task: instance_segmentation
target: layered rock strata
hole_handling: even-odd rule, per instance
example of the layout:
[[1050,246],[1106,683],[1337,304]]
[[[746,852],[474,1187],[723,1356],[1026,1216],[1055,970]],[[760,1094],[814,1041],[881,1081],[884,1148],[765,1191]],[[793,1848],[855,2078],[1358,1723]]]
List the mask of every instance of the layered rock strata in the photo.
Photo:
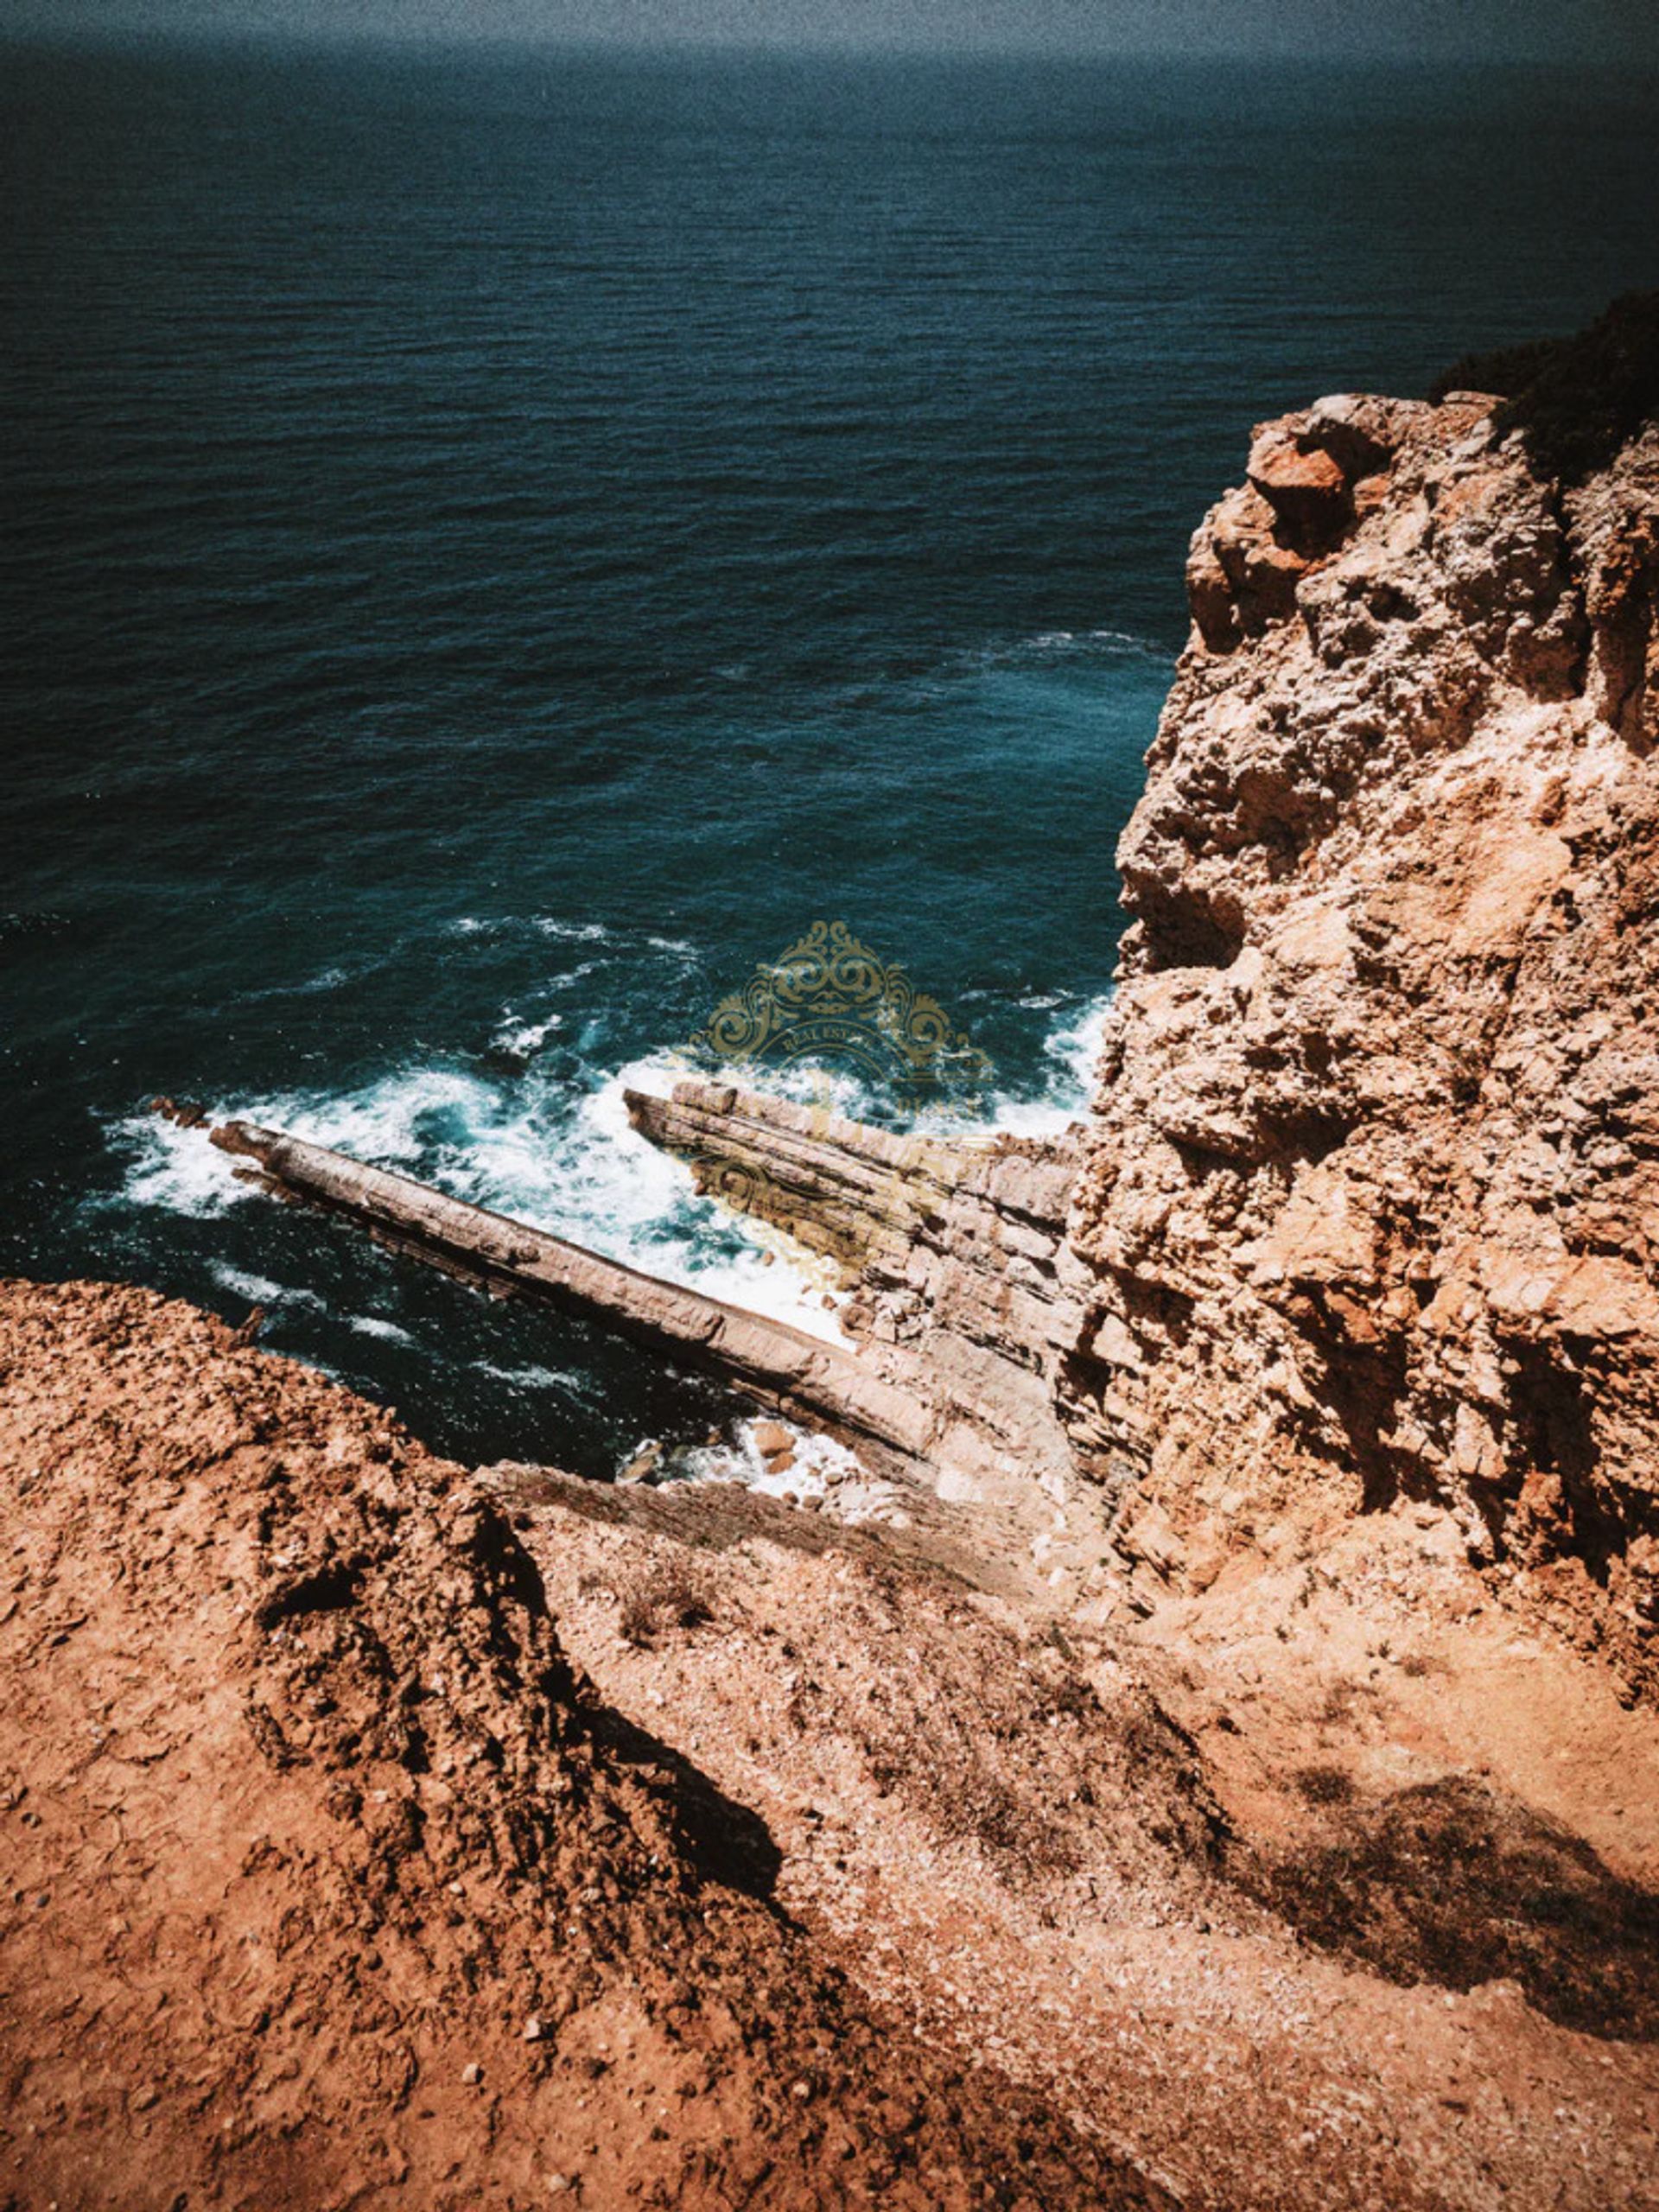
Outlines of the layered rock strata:
[[637,1128],[690,1161],[701,1187],[830,1262],[850,1294],[840,1315],[861,1369],[912,1395],[924,1410],[927,1461],[943,1495],[1011,1502],[1035,1486],[1058,1497],[1074,1480],[1073,1455],[1057,1408],[1056,1381],[1084,1317],[1087,1278],[1066,1245],[1065,1227],[1077,1161],[1076,1145],[1009,1138],[954,1141],[880,1130],[823,1110],[696,1078],[678,1082],[667,1099],[630,1090],[626,1105]]

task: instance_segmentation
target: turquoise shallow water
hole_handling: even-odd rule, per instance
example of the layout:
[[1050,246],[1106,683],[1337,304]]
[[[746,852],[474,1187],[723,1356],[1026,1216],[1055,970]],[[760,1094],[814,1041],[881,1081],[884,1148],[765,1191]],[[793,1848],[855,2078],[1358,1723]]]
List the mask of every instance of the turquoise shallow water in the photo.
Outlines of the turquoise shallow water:
[[266,1114],[641,1262],[776,1303],[781,1281],[621,1128],[621,1071],[664,1051],[815,918],[838,916],[939,997],[996,1062],[999,1111],[1033,1121],[1074,1109],[1120,926],[1111,860],[1183,631],[1179,567],[1192,526],[1240,467],[1251,422],[1334,388],[1415,390],[1462,351],[1582,323],[1618,289],[1658,280],[1659,134],[1652,86],[1552,76],[945,63],[12,51],[0,54],[0,394],[8,429],[0,582],[5,1266],[135,1277],[240,1314],[265,1303],[271,1341],[396,1402],[441,1446],[608,1465],[644,1432],[691,1434],[716,1411],[709,1395],[576,1329],[489,1307],[322,1226],[233,1196],[203,1148],[135,1118],[156,1090]]

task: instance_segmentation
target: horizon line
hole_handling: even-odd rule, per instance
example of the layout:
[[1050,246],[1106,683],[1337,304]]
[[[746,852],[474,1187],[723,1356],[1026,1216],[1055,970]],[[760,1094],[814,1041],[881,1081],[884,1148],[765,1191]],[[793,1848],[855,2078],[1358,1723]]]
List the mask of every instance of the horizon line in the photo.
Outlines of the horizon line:
[[1066,45],[1057,41],[931,42],[861,39],[735,38],[666,33],[638,37],[506,31],[458,35],[448,29],[311,26],[292,29],[267,24],[79,25],[42,22],[0,27],[0,48],[257,50],[324,53],[366,52],[467,55],[489,54],[613,55],[823,60],[883,60],[1215,63],[1255,64],[1292,72],[1363,63],[1414,69],[1610,71],[1659,78],[1659,53],[1649,60],[1611,53],[1568,56],[1548,48],[1503,54],[1463,49],[1414,50],[1396,44],[1344,46],[1311,52],[1306,48],[1217,43],[1160,46],[1140,43]]

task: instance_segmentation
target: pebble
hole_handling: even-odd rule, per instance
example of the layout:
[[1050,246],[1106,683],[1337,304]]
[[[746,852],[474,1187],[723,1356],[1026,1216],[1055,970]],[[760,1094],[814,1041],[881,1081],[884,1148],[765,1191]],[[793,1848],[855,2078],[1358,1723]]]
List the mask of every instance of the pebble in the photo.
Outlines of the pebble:
[[544,2033],[543,2024],[538,2017],[531,2016],[525,2022],[523,2031],[523,2039],[527,2043],[535,2043],[543,2039]]

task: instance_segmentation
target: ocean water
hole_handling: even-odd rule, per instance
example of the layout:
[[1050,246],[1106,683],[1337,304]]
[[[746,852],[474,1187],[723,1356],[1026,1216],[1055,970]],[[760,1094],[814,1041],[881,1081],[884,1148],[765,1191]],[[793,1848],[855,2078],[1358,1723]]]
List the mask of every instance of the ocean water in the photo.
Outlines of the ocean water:
[[995,1115],[1036,1127],[1080,1111],[1121,925],[1112,861],[1184,628],[1181,558],[1203,508],[1239,474],[1251,423],[1333,389],[1417,390],[1460,352],[1581,324],[1618,289],[1659,281],[1659,110],[1652,86],[1565,74],[1044,64],[16,48],[0,50],[0,1071],[5,1112],[0,1263],[12,1271],[135,1278],[240,1317],[264,1304],[270,1342],[393,1402],[440,1448],[607,1469],[646,1434],[692,1442],[729,1417],[719,1394],[575,1325],[492,1306],[329,1226],[245,1195],[201,1141],[143,1117],[157,1090],[289,1125],[719,1293],[832,1321],[626,1130],[620,1094],[814,919],[839,918],[938,996],[996,1064]]

